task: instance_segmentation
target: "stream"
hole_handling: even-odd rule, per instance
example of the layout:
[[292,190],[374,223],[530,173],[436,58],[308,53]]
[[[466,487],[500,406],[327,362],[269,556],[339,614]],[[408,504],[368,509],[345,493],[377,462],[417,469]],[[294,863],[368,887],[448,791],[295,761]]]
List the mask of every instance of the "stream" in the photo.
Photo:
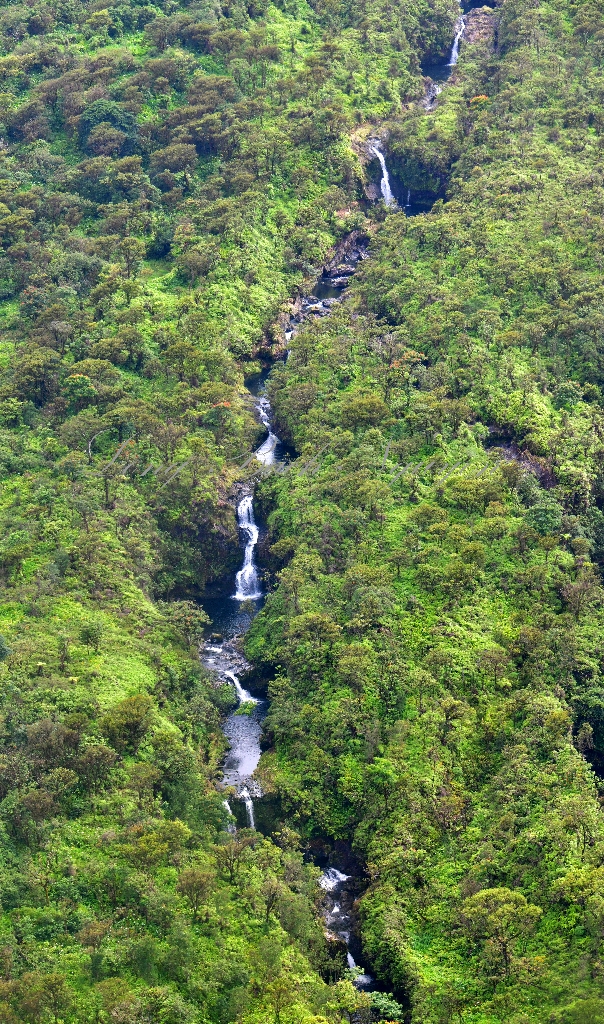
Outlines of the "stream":
[[[240,682],[252,668],[241,652],[241,642],[253,619],[262,607],[265,598],[255,553],[263,530],[255,521],[253,482],[240,485],[236,508],[243,553],[241,567],[226,590],[205,596],[202,603],[213,623],[213,632],[200,651],[202,663],[221,680],[231,683],[238,702],[237,708],[226,717],[222,728],[230,747],[224,761],[222,785],[225,791],[225,805],[231,816],[229,831],[245,825],[270,835],[274,821],[261,821],[263,806],[261,785],[254,776],[260,760],[263,722],[268,710],[268,700],[253,696]],[[318,883],[323,891],[323,916],[327,938],[345,943],[348,968],[355,973],[355,986],[368,990],[374,987],[374,978],[357,965],[355,957],[364,958],[355,926],[356,917],[354,905],[364,887],[362,868],[343,844],[336,844],[324,859],[314,858],[324,870]],[[328,315],[341,300],[359,263],[369,258],[367,237],[361,231],[354,231],[339,246],[335,256],[315,282],[312,294],[300,297],[294,304],[284,331],[286,346],[307,320]],[[255,399],[255,410],[268,435],[252,456],[262,466],[283,466],[285,457],[283,446],[272,427],[270,403],[266,394],[266,380],[270,369],[248,382],[248,390]],[[436,83],[446,81],[457,61],[465,27],[465,20],[461,10],[447,64],[427,66],[423,71],[432,80],[432,94],[428,86],[424,107],[430,109],[442,87]],[[381,172],[380,187],[381,198],[387,207],[395,208],[399,205],[393,191],[380,138],[369,138],[367,151],[378,160]],[[414,208],[407,188],[404,209],[409,217],[424,210]]]
[[[445,60],[422,64],[422,70],[426,80],[426,92],[421,104],[426,111],[433,110],[444,85],[449,78],[458,62],[460,50],[466,27],[466,14],[479,0],[469,0],[469,2],[459,8],[459,17],[455,25],[455,33],[450,50]],[[397,194],[393,191],[393,186],[380,139],[371,137],[367,143],[367,153],[378,160],[381,171],[381,177],[379,185],[381,198],[385,206],[391,209],[399,207],[410,217],[428,211],[431,204],[426,204],[419,196],[414,200],[410,189],[395,178],[396,183],[395,187]]]
[[[268,701],[253,696],[240,681],[252,667],[241,653],[240,642],[252,619],[262,606],[264,599],[256,558],[256,550],[261,534],[254,514],[252,485],[244,484],[237,501],[237,518],[243,545],[242,565],[235,575],[234,592],[204,601],[204,606],[212,618],[214,633],[204,644],[201,653],[203,665],[233,686],[239,706],[226,717],[222,728],[230,748],[224,761],[222,786],[233,794],[224,803],[231,816],[230,832],[241,824],[262,830],[256,811],[263,809],[261,786],[254,776],[261,754],[262,724],[268,708]],[[362,871],[346,850],[328,858],[318,884],[323,891],[324,921],[328,938],[343,942],[346,947],[348,968],[354,972],[357,988],[371,989],[374,979],[354,960],[363,954],[355,930],[354,904],[363,888]],[[328,315],[334,304],[339,302],[359,262],[368,258],[366,242],[358,233],[353,233],[339,249],[339,257],[334,260],[315,283],[314,294],[303,298],[294,306],[285,333],[286,341],[290,340],[308,319]],[[256,399],[255,410],[268,436],[253,454],[262,466],[283,465],[283,452],[280,440],[272,429],[270,404],[265,394],[266,374],[261,374],[255,385],[247,386]],[[383,173],[388,188],[388,173],[384,162]],[[246,811],[243,822],[240,807]]]

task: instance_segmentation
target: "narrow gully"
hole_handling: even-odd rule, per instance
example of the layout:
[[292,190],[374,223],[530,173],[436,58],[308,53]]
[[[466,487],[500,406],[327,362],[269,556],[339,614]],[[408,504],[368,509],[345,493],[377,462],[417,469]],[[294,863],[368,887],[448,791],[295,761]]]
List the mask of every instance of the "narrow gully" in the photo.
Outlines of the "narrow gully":
[[[222,634],[221,642],[209,641],[202,647],[202,663],[232,685],[239,705],[225,720],[222,728],[230,748],[224,761],[222,786],[234,790],[234,797],[244,805],[248,828],[256,828],[255,800],[262,798],[262,789],[254,774],[261,756],[262,723],[268,709],[268,702],[254,697],[241,683],[240,676],[251,668],[239,649],[241,635],[236,632],[240,621],[236,610],[247,605],[247,614],[256,614],[262,606],[264,595],[261,589],[255,554],[260,532],[254,516],[253,490],[242,496],[237,505],[238,524],[245,543],[242,567],[235,576],[235,591],[227,601],[226,615],[217,615],[214,608],[213,627]],[[352,949],[359,956],[360,944],[355,936],[353,904],[358,894],[361,878],[342,871],[340,866],[328,865],[318,882],[324,893],[324,921],[328,937],[345,943],[348,969],[355,973],[355,983],[359,988],[370,989],[374,982],[373,977],[356,964]],[[262,389],[257,397],[256,410],[269,435],[254,455],[262,465],[272,465],[282,461],[279,455],[280,438],[273,432],[270,416],[270,404]],[[290,325],[290,338],[308,317],[325,315],[332,308],[334,296],[327,296],[331,303],[324,306],[325,299],[312,295]],[[366,249],[360,246],[353,250],[352,262],[339,267],[337,293],[342,294],[359,260],[367,257]],[[229,831],[235,831],[236,816],[229,800],[225,799],[225,807],[231,816]],[[330,277],[324,287],[333,288]]]
[[[241,640],[264,601],[256,559],[260,530],[255,520],[253,502],[253,485],[246,485],[237,505],[238,524],[244,543],[243,564],[235,576],[235,593],[202,602],[213,622],[214,633],[211,641],[204,643],[200,653],[204,666],[232,684],[239,706],[225,718],[222,729],[230,747],[224,761],[222,785],[243,805],[248,827],[256,828],[256,803],[263,795],[261,785],[254,776],[261,754],[262,724],[268,710],[268,700],[255,697],[241,685],[240,677],[252,669],[240,651]],[[362,950],[355,932],[354,902],[358,897],[362,879],[360,871],[355,874],[344,871],[345,864],[341,858],[337,864],[327,862],[318,883],[324,893],[324,921],[327,935],[346,943],[348,969],[354,971],[356,987],[368,989],[375,987],[374,978],[357,965],[353,953],[362,957]],[[359,263],[369,258],[366,238],[354,231],[340,251],[343,257],[330,265],[316,281],[313,294],[301,299],[298,308],[293,311],[284,333],[287,345],[307,319],[328,315],[335,304],[339,303]],[[263,374],[255,388],[249,389],[256,399],[256,410],[268,436],[253,454],[261,466],[277,466],[283,462],[280,440],[272,428],[270,403],[265,392],[267,374]],[[391,190],[389,174],[380,140],[373,138],[368,143],[370,151],[379,160],[382,174],[380,184],[381,195],[386,206],[395,207],[397,202]],[[457,62],[466,22],[460,9],[460,17],[447,64],[437,66],[448,71],[440,77],[430,76],[444,82]],[[235,831],[237,816],[227,798],[224,803],[230,815],[229,831]],[[407,189],[405,212],[412,216],[411,193]]]

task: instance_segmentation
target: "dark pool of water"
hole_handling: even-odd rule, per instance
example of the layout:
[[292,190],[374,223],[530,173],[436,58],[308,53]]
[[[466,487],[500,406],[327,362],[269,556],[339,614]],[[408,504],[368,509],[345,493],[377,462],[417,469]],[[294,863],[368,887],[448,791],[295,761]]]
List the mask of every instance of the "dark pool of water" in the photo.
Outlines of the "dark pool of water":
[[451,75],[454,67],[444,61],[443,63],[427,63],[423,64],[421,69],[424,76],[429,77],[435,82],[440,83],[447,81]]
[[[218,634],[226,640],[246,633],[255,617],[263,606],[264,598],[248,602],[241,602],[236,600],[229,594],[210,596],[206,593],[201,600],[201,605],[210,617],[212,622],[210,632]],[[233,590],[232,579],[230,589]]]
[[322,277],[318,279],[313,288],[313,294],[322,301],[328,298],[341,298],[345,289],[343,288],[336,288],[329,284],[329,278]]
[[273,367],[273,364],[268,364],[258,373],[251,375],[245,379],[245,386],[252,396],[257,398],[264,394],[267,380]]

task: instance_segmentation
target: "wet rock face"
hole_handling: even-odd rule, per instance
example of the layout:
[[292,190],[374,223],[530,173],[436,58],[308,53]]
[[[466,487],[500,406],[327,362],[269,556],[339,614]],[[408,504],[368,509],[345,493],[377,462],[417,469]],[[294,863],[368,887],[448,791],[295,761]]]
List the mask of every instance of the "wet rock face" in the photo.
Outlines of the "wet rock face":
[[442,90],[442,86],[433,81],[429,76],[424,79],[425,87],[425,92],[424,96],[420,102],[420,106],[427,111],[431,111],[434,107],[437,99]]
[[252,667],[240,650],[243,643],[243,637],[237,636],[226,640],[219,634],[212,634],[210,641],[203,644],[200,649],[200,653],[204,666],[216,676],[217,685],[221,684],[226,672],[234,673],[241,677],[249,673]]
[[343,294],[356,270],[359,263],[368,258],[368,239],[363,233],[355,231],[340,243],[332,259],[324,266],[322,275],[314,284],[315,293],[298,299],[284,326],[285,341],[287,345],[304,322],[310,318],[327,316],[333,306],[341,301]]
[[344,873],[339,869],[332,866],[327,868],[319,880],[319,885],[323,891],[323,917],[326,927],[325,934],[333,949],[336,956],[340,955],[341,946],[335,943],[342,944],[345,951],[346,965],[349,969],[358,971],[354,984],[359,989],[372,989],[374,978],[357,965],[353,954],[361,956],[361,948],[358,933],[358,918],[356,901],[362,888],[362,882],[360,877]]
[[348,285],[360,262],[369,258],[368,248],[369,238],[363,231],[355,230],[340,242],[331,259],[323,266],[321,274],[315,282],[313,295],[299,296],[289,304],[288,311],[281,314],[274,328],[275,337],[280,339],[278,347],[269,352],[271,359],[288,349],[290,340],[297,332],[302,324],[309,318],[326,316],[334,305],[340,302]]
[[339,243],[332,258],[324,267],[324,275],[332,275],[338,272],[350,274],[354,273],[359,260],[367,258],[368,236],[363,232],[355,230]]
[[466,16],[466,26],[464,36],[464,41],[465,45],[481,42],[492,42],[494,35],[497,14],[493,9],[485,6],[481,8],[476,8],[470,11]]

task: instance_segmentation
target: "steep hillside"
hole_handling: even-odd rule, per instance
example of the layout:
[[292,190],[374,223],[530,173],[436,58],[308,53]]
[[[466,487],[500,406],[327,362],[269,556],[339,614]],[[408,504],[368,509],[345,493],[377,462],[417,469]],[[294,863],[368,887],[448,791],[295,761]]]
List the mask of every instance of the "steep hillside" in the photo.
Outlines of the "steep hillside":
[[295,337],[287,365],[272,376],[271,396],[279,427],[299,454],[290,471],[265,480],[261,494],[270,514],[276,589],[248,637],[248,655],[276,671],[264,772],[303,831],[350,839],[367,864],[371,883],[361,903],[365,943],[379,974],[410,994],[413,1022],[595,1022],[604,1018],[601,970],[603,821],[599,795],[603,750],[601,558],[603,554],[601,264],[603,189],[601,149],[602,11],[596,4],[506,2],[465,45],[459,69],[430,111],[417,106],[391,123],[390,160],[412,187],[441,198],[428,216],[390,215],[379,230],[348,305]]
[[283,833],[279,846],[253,833],[228,834],[227,815],[214,784],[224,746],[220,716],[235,705],[231,687],[216,687],[200,666],[196,649],[207,618],[192,600],[238,558],[237,529],[229,491],[260,434],[243,381],[273,342],[269,330],[285,300],[343,233],[360,221],[361,171],[347,138],[355,125],[383,119],[422,90],[418,59],[448,45],[457,11],[452,0],[396,11],[378,4],[210,4],[74,3],[5,5],[1,9],[0,288],[1,617],[2,741],[0,783],[1,1021],[116,1022],[339,1021],[364,1000],[334,967],[316,913],[316,870],[303,864],[295,833]]

